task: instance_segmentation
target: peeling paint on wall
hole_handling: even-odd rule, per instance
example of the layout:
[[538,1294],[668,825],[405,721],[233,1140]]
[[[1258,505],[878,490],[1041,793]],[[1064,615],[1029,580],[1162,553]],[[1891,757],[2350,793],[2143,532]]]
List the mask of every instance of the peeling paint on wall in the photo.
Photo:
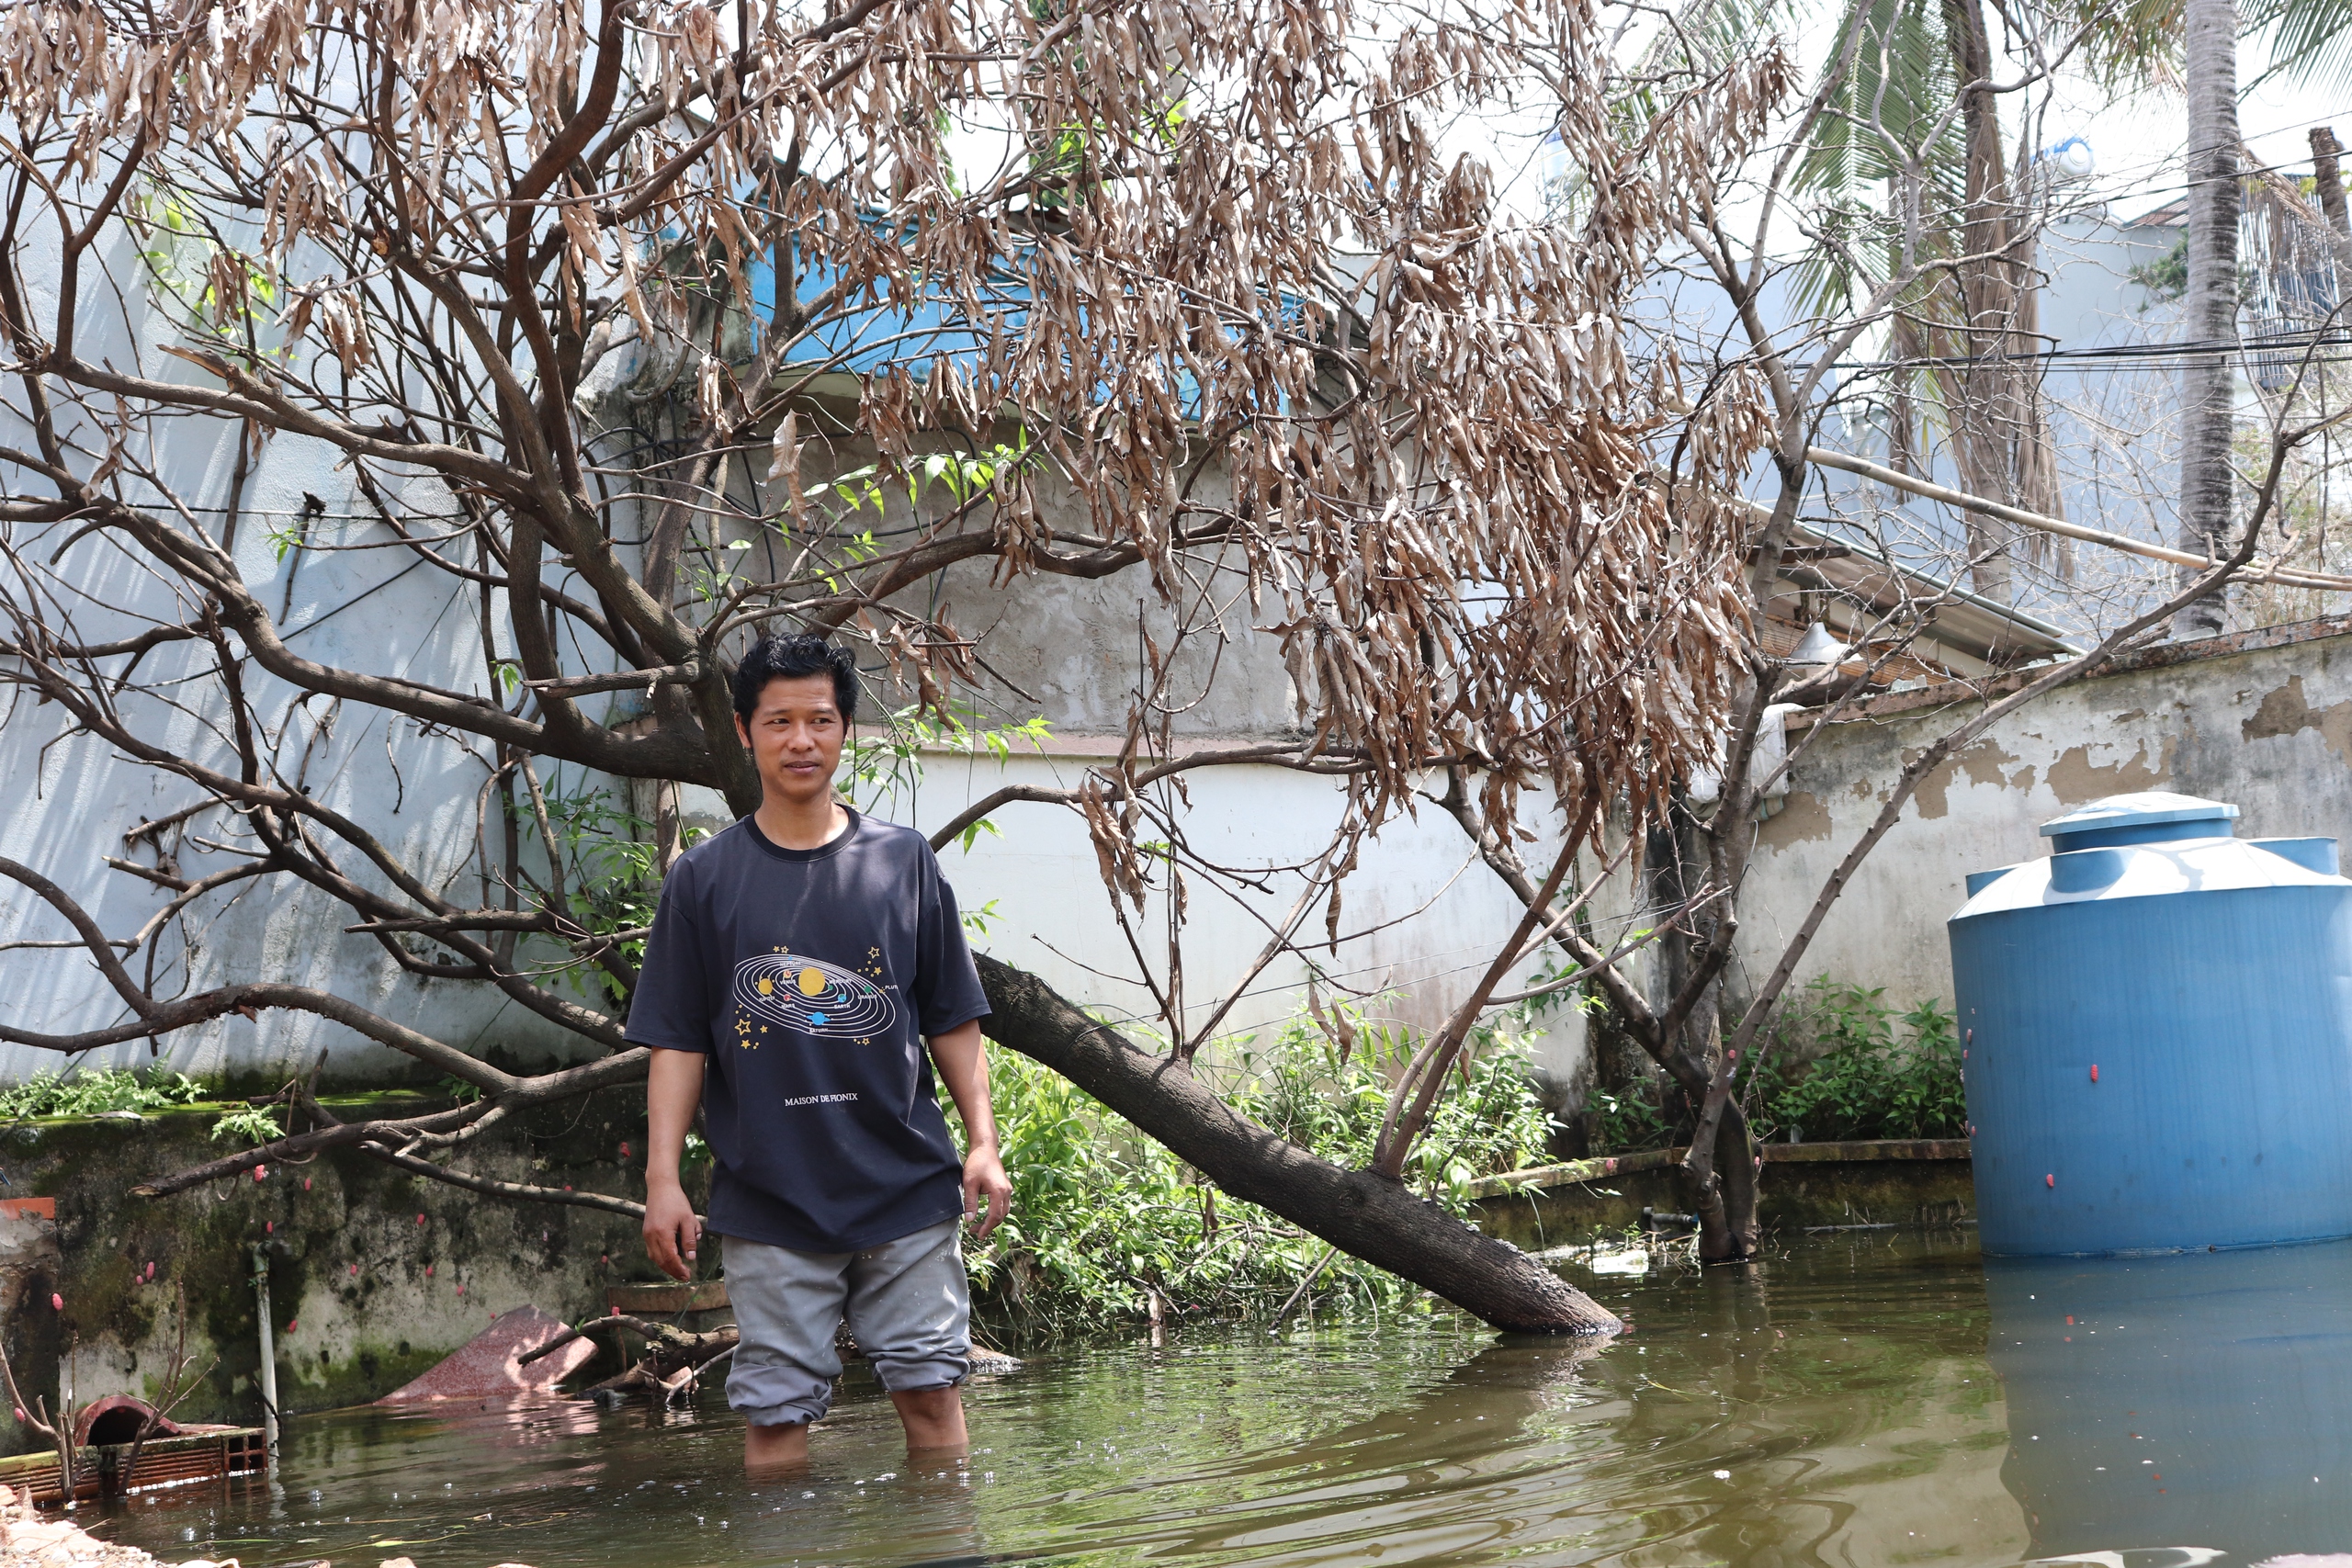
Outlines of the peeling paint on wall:
[[2247,742],[2269,739],[2289,738],[2308,729],[2316,729],[2329,747],[2347,766],[2352,766],[2352,698],[2318,708],[2312,706],[2305,694],[2304,678],[2299,674],[2267,692],[2254,714],[2241,723],[2241,739]]
[[2107,763],[2093,763],[2089,758],[2095,744],[2101,752],[2120,751],[2121,746],[2098,743],[2072,746],[2051,763],[2046,775],[2049,787],[2063,806],[2084,804],[2112,795],[2156,789],[2169,784],[2177,738],[2166,736],[2160,740],[2157,761],[2149,763],[2147,743],[2143,741],[2127,757]]
[[[2030,788],[2035,768],[2026,763],[2020,775],[2005,775],[2002,769],[2025,763],[2025,759],[2006,750],[1996,739],[1983,737],[1923,777],[1913,796],[1920,819],[1942,818],[1950,810],[1948,788],[1959,773],[1964,772],[1971,783],[1982,786]],[[1924,748],[1906,752],[1905,762],[1917,757]]]
[[1821,798],[1808,792],[1791,792],[1782,808],[1758,829],[1759,843],[1773,849],[1783,849],[1802,841],[1825,840],[1829,836],[1833,825],[1831,813]]

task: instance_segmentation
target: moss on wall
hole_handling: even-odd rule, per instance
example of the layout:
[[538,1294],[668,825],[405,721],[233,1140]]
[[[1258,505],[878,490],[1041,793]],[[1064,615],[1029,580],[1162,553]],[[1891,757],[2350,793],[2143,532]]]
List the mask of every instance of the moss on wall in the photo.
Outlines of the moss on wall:
[[[220,1105],[128,1118],[28,1122],[0,1138],[0,1197],[39,1195],[55,1200],[55,1227],[9,1221],[27,1235],[0,1254],[0,1326],[24,1396],[80,1404],[109,1393],[161,1393],[187,1303],[186,1339],[192,1368],[211,1370],[176,1414],[189,1420],[259,1420],[255,1249],[266,1255],[281,1406],[290,1415],[371,1401],[415,1377],[505,1311],[528,1304],[569,1320],[603,1313],[607,1284],[658,1277],[644,1258],[634,1218],[580,1206],[497,1201],[342,1150],[155,1201],[129,1196],[136,1183],[220,1155],[209,1134]],[[533,1112],[464,1147],[455,1163],[482,1176],[635,1196],[644,1129],[642,1092],[632,1088]],[[436,1103],[420,1096],[381,1093],[327,1102],[341,1116],[427,1110]],[[22,1431],[1,1411],[11,1452],[28,1447]]]

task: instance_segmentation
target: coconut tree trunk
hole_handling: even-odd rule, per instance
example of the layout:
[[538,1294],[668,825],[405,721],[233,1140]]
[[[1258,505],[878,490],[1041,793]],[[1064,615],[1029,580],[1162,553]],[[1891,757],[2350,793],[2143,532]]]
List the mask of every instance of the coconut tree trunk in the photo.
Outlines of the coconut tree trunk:
[[[2212,557],[2230,554],[2234,497],[2231,462],[2238,311],[2238,236],[2241,198],[2235,74],[2236,13],[2233,0],[2186,0],[2185,52],[2188,113],[2187,231],[2188,283],[2183,337],[2199,349],[2184,363],[2181,384],[2182,452],[2177,543],[2184,549]],[[2218,591],[2183,608],[2174,616],[2173,636],[2181,638],[2216,635],[2224,628],[2227,603]],[[2180,569],[2188,579],[2197,569]]]
[[1334,1166],[1241,1117],[1199,1081],[1182,1061],[1138,1048],[1073,1006],[1040,979],[981,954],[976,956],[993,1014],[983,1025],[989,1037],[1069,1078],[1233,1194],[1281,1215],[1352,1256],[1411,1280],[1500,1329],[1549,1334],[1603,1334],[1623,1326],[1614,1316],[1514,1247],[1474,1230],[1393,1179]]
[[2348,209],[2339,161],[2342,149],[2331,126],[2312,127],[2308,134],[2313,160],[2315,191],[2319,205],[2335,238],[2336,263],[2339,270],[2338,299],[2352,288],[2352,209]]

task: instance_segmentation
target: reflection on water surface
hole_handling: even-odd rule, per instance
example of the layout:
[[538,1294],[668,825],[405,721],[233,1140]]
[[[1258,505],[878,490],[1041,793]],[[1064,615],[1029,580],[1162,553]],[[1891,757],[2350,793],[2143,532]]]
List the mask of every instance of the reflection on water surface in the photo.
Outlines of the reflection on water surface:
[[2245,1557],[2352,1550],[2352,1246],[2335,1244],[2156,1258],[1987,1260],[1993,1366],[2005,1380],[2012,1446],[2004,1476],[2026,1509],[2042,1553],[2196,1542]]
[[[715,1393],[690,1414],[575,1407],[339,1413],[293,1422],[280,1485],[118,1509],[99,1533],[175,1556],[236,1556],[249,1568],[329,1559],[351,1568],[405,1554],[425,1567],[629,1568],[641,1564],[1228,1563],[2009,1564],[2062,1552],[2108,1551],[2113,1568],[2169,1568],[2352,1547],[2352,1339],[2344,1338],[2352,1247],[2184,1259],[2209,1269],[1996,1264],[1990,1287],[1969,1240],[1864,1235],[1806,1239],[1754,1269],[1592,1280],[1569,1270],[1636,1327],[1608,1348],[1507,1339],[1449,1317],[1284,1333],[1193,1330],[1157,1351],[1138,1343],[1066,1348],[970,1393],[976,1450],[960,1470],[913,1474],[879,1389],[853,1382],[819,1437],[816,1468],[790,1484],[740,1477],[740,1431]],[[2128,1430],[2164,1442],[2165,1511],[2139,1490],[2100,1491],[2077,1477],[2113,1475],[2109,1405],[2127,1393]],[[2053,1295],[2132,1327],[2048,1335]],[[2305,1495],[2278,1479],[2301,1466]]]

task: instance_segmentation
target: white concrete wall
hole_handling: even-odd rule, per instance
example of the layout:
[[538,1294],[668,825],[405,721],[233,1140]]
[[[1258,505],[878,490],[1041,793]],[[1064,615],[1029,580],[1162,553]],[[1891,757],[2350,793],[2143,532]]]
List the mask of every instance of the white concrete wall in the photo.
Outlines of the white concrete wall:
[[[1944,921],[1963,904],[1963,875],[2047,854],[2039,825],[2078,806],[2113,794],[2158,788],[2238,805],[2238,837],[2352,836],[2352,621],[2338,620],[2168,647],[2121,672],[2068,686],[2003,721],[1928,777],[1830,912],[1797,974],[1883,987],[1897,1007],[1953,995]],[[1908,760],[1976,708],[1932,690],[1882,699],[1861,716],[1824,727],[1795,761],[1785,809],[1764,823],[1742,904],[1741,961],[1750,983],[1768,974],[1832,869],[1883,806],[1891,782]]]
[[[488,689],[473,592],[397,550],[279,555],[269,535],[299,519],[308,491],[326,502],[313,536],[326,543],[382,539],[322,448],[282,437],[266,447],[247,481],[235,552],[241,571],[283,620],[294,646],[322,662],[394,673],[457,690]],[[165,995],[258,976],[331,990],[453,1043],[530,1061],[579,1044],[484,985],[424,981],[400,973],[334,900],[280,877],[198,905],[188,919],[192,948],[168,934],[158,953]],[[1034,581],[990,592],[978,570],[951,586],[974,626],[1001,625],[1012,676],[1057,724],[1052,756],[929,758],[922,786],[879,803],[883,815],[933,828],[1003,782],[1069,783],[1112,742],[1059,737],[1058,727],[1123,718],[1137,616],[1159,614],[1130,582]],[[1427,809],[1369,843],[1344,895],[1341,932],[1371,931],[1318,961],[1353,988],[1391,995],[1374,1011],[1424,1026],[1444,1016],[1519,911],[1444,815]],[[63,740],[61,712],[19,700],[0,724],[0,852],[54,878],[115,934],[135,931],[168,896],[103,863],[125,853],[124,830],[196,801],[195,786],[86,740]],[[967,908],[997,908],[985,945],[1009,961],[1040,972],[1071,998],[1125,1019],[1156,1011],[1110,908],[1081,820],[1057,807],[1011,806],[967,855],[950,848],[947,870]],[[476,799],[489,768],[462,747],[383,712],[347,705],[313,748],[305,781],[316,798],[357,820],[424,876],[472,902]],[[1340,807],[1336,782],[1260,766],[1196,774],[1187,829],[1204,856],[1240,866],[1312,860]],[[330,1081],[366,1082],[411,1072],[407,1060],[311,1014],[278,1011],[206,1023],[164,1041],[167,1064],[187,1073],[292,1074],[328,1049]],[[1250,641],[1188,655],[1186,702],[1215,690],[1179,727],[1203,740],[1264,739],[1288,717],[1279,661]],[[129,1015],[85,954],[71,950],[0,952],[0,1002],[18,1025],[56,1033],[105,1027]],[[1265,941],[1265,927],[1196,878],[1182,953],[1192,1017],[1204,1018]],[[93,640],[135,630],[139,616],[176,614],[159,583],[121,553],[84,543],[69,559],[87,597],[79,628]],[[251,695],[262,730],[289,736],[288,768],[332,706],[254,672]],[[1294,960],[1261,975],[1220,1030],[1249,1032],[1289,1016],[1303,972]],[[232,766],[213,710],[177,715],[132,708],[139,724],[215,766]],[[65,939],[71,931],[18,885],[0,883],[0,942]],[[200,508],[225,504],[232,452],[224,430],[218,447],[183,453],[185,494]],[[198,875],[231,863],[193,841],[240,840],[216,810],[172,837],[181,869]],[[63,1066],[52,1053],[0,1047],[0,1080]],[[184,644],[151,656],[141,675],[198,674],[204,660]],[[1557,1073],[1572,1073],[1582,1031],[1570,1020],[1544,1047]],[[136,1039],[88,1055],[85,1066],[144,1066],[148,1043]],[[1140,920],[1154,972],[1165,975],[1164,910],[1153,906]],[[1279,879],[1255,908],[1277,920],[1296,892]],[[550,770],[550,787],[628,789]],[[726,819],[716,795],[690,791],[707,824]],[[447,506],[421,485],[410,499],[421,513]]]
[[[325,543],[368,536],[349,483],[317,445],[281,436],[266,447],[248,479],[233,551],[241,573],[275,612],[292,649],[324,663],[384,671],[461,691],[488,688],[473,591],[396,551],[278,555],[269,531],[294,524],[309,491],[327,503],[313,533]],[[348,911],[328,896],[280,876],[209,896],[149,952],[133,953],[130,967],[167,998],[251,977],[316,987],[463,1044],[493,1041],[522,1060],[568,1047],[561,1033],[485,987],[433,985],[401,974],[368,938],[343,935]],[[19,693],[0,713],[0,852],[51,877],[118,938],[135,932],[170,897],[162,888],[105,866],[109,855],[153,864],[152,852],[125,846],[125,831],[200,800],[198,786],[85,738],[63,739],[64,714]],[[476,796],[489,768],[445,739],[420,737],[413,723],[380,711],[299,694],[252,669],[247,679],[255,723],[264,736],[281,736],[286,781],[356,820],[422,876],[469,903],[479,897],[464,869],[474,844]],[[162,1043],[168,1065],[193,1074],[306,1068],[321,1048],[330,1049],[329,1080],[369,1079],[402,1069],[407,1060],[312,1015],[277,1010],[253,1021],[232,1016],[179,1032]],[[104,1028],[131,1015],[82,952],[0,952],[0,1004],[17,1026],[55,1034]],[[142,684],[186,675],[187,712],[130,692],[121,701],[135,730],[210,767],[234,772],[202,644],[181,643],[153,651],[138,671]],[[84,541],[65,561],[85,601],[74,606],[75,630],[91,641],[134,634],[148,617],[178,621],[187,613],[142,564],[103,542]],[[166,836],[184,874],[200,877],[236,862],[196,841],[252,846],[237,820],[216,808]],[[217,449],[182,452],[184,493],[217,536],[233,450],[224,425]],[[14,881],[0,881],[0,942],[70,939],[68,924]],[[65,1064],[47,1050],[0,1046],[0,1077],[11,1081]],[[148,1043],[134,1039],[88,1055],[85,1066],[142,1066],[151,1060]],[[67,530],[16,530],[19,547],[44,558]],[[447,511],[447,498],[413,486],[411,502],[421,512]],[[336,858],[367,881],[386,884],[340,844]]]
[[[2165,787],[2239,804],[2245,835],[2343,834],[2352,820],[2352,640],[2343,626],[2239,637],[2159,656],[2059,694],[2004,723],[1929,779],[1831,914],[1799,972],[1883,987],[1898,1006],[1951,994],[1942,921],[1960,903],[1963,874],[2042,853],[2038,823],[2105,794]],[[279,884],[201,908],[190,950],[168,941],[161,955],[169,988],[192,990],[257,974],[332,989],[449,1040],[526,1057],[566,1047],[557,1032],[482,987],[424,983],[399,975],[331,899]],[[1430,809],[1389,825],[1348,886],[1341,927],[1365,935],[1317,961],[1363,991],[1393,993],[1382,1010],[1422,1027],[1441,1018],[1517,914],[1447,818]],[[0,851],[56,878],[119,934],[137,929],[164,896],[104,865],[128,827],[190,802],[193,787],[87,742],[59,742],[60,715],[20,700],[0,718]],[[1057,807],[1012,805],[967,854],[949,850],[946,869],[967,908],[996,907],[985,945],[1120,1019],[1154,1011],[1109,906],[1080,819]],[[1829,870],[1876,811],[1898,767],[1965,711],[1952,693],[1887,697],[1804,745],[1782,811],[1764,823],[1746,894],[1736,997],[1768,971]],[[289,595],[296,644],[318,657],[466,688],[484,680],[473,606],[443,578],[374,551],[304,557]],[[349,707],[311,760],[310,786],[436,880],[458,874],[470,851],[482,763],[382,714]],[[1195,775],[1188,825],[1200,852],[1227,863],[1263,864],[1312,857],[1339,810],[1334,783],[1275,769],[1240,766]],[[1122,637],[1136,610],[1097,587],[1060,604],[1047,583],[1001,596],[989,609],[1041,614],[1034,670],[1057,709],[1093,718],[1117,708]],[[404,1061],[314,1017],[281,1012],[209,1023],[168,1042],[170,1062],[187,1072],[292,1070],[329,1048],[332,1077],[364,1079],[405,1070]],[[305,490],[327,501],[325,530],[364,535],[348,491],[320,451],[283,439],[266,449],[249,481],[237,559],[273,604],[287,599],[287,571],[267,534],[298,515]],[[883,815],[932,829],[1003,782],[1070,783],[1104,740],[1058,731],[1046,756],[928,756],[921,786],[876,804]],[[84,956],[70,951],[0,953],[0,1004],[17,1022],[57,1032],[113,1022],[124,1010]],[[1193,1017],[1223,994],[1265,938],[1259,921],[1196,882],[1183,955]],[[1239,739],[1271,733],[1281,717],[1263,660],[1237,658],[1226,667]],[[1262,1028],[1294,1010],[1301,973],[1294,960],[1261,976],[1227,1021],[1230,1032]],[[155,584],[121,554],[91,552],[90,595],[163,614]],[[329,705],[261,681],[252,694],[263,728],[304,738]],[[0,888],[0,941],[64,938],[65,926],[14,885]],[[1583,1030],[1570,1014],[1541,1047],[1547,1070],[1565,1083],[1580,1075]],[[191,841],[229,837],[219,819],[189,825],[177,852],[191,870],[227,863]],[[212,502],[226,494],[226,448],[184,454]],[[47,1053],[0,1051],[0,1075],[13,1079],[59,1063]],[[1161,909],[1137,921],[1154,973],[1165,973]],[[84,605],[84,636],[119,636],[134,623]],[[157,732],[196,746],[198,720],[156,711]],[[147,1046],[138,1039],[94,1055],[94,1066],[145,1063]],[[143,674],[195,668],[186,647],[152,655]],[[1609,931],[1637,923],[1622,888],[1600,915]],[[1276,919],[1293,894],[1278,886],[1255,909]]]
[[[1443,1021],[1520,918],[1520,906],[1478,860],[1451,818],[1429,807],[1367,842],[1343,894],[1337,953],[1319,945],[1328,929],[1319,902],[1299,932],[1320,972],[1366,998],[1372,1016],[1425,1029]],[[973,943],[1005,962],[1040,975],[1066,996],[1111,1018],[1160,1027],[1152,992],[1139,981],[1137,953],[1119,927],[1082,818],[1056,805],[1015,804],[999,808],[967,852],[950,844],[940,858],[965,911],[994,910]],[[1311,860],[1321,852],[1341,807],[1340,785],[1329,779],[1265,766],[1233,766],[1193,773],[1186,831],[1201,857],[1227,866],[1270,866]],[[933,832],[990,792],[1012,783],[1069,788],[1114,740],[1063,737],[1002,761],[988,754],[927,753],[920,785],[865,804],[879,816]],[[1297,879],[1273,875],[1264,895],[1238,890],[1248,908],[1193,875],[1182,950],[1187,1016],[1197,1028],[1238,984],[1298,894]],[[1222,1036],[1277,1027],[1303,1006],[1306,965],[1295,957],[1277,962],[1249,984],[1216,1032]],[[1569,1010],[1532,1043],[1540,1068],[1564,1085],[1582,1071],[1583,1022]],[[1169,968],[1165,903],[1155,895],[1127,919],[1153,977],[1164,985]],[[690,789],[681,804],[687,821],[715,829],[729,818],[715,794]]]

